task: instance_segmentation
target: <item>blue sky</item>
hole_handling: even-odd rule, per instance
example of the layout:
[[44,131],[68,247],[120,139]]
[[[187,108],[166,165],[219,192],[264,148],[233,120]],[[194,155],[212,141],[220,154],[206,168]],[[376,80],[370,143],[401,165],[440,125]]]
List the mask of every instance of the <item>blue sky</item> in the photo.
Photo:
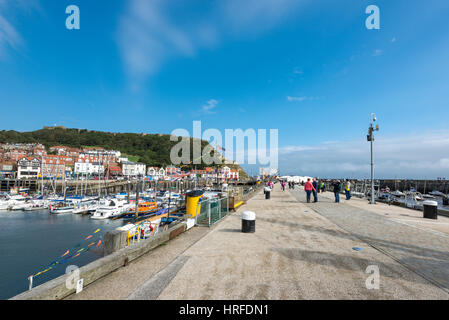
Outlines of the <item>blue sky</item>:
[[[55,124],[78,128],[124,132],[169,133],[178,127],[192,131],[192,121],[201,119],[203,128],[254,128],[279,129],[280,172],[315,175],[364,176],[369,173],[369,148],[366,135],[370,112],[376,112],[381,127],[376,144],[378,151],[378,174],[385,176],[433,177],[449,176],[449,82],[449,2],[444,0],[420,1],[343,0],[337,1],[286,0],[158,1],[142,0],[104,1],[0,0],[0,129],[27,131]],[[81,30],[65,29],[65,8],[73,3],[81,10]],[[380,8],[381,30],[367,30],[365,8],[372,3]],[[427,140],[432,147],[425,154],[418,151]]]

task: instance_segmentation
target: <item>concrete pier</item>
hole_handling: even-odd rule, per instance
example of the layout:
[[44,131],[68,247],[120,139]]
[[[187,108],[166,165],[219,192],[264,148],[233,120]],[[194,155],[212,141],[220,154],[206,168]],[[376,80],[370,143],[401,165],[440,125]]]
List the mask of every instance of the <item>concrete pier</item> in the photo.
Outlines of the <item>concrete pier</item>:
[[[403,218],[398,210],[414,211],[402,208],[392,207],[391,216],[385,216],[383,205],[371,207],[361,200],[336,205],[332,201],[332,194],[320,194],[320,203],[304,204],[304,190],[281,191],[278,183],[272,192],[270,200],[266,200],[260,190],[247,204],[212,228],[196,227],[120,269],[89,285],[78,295],[71,295],[69,299],[269,299],[449,299],[447,277],[449,258],[449,239],[444,231],[447,223],[444,219],[438,220],[439,226],[430,227],[426,223],[398,221]],[[257,215],[257,233],[241,233],[241,212],[245,210],[255,211]],[[379,271],[379,289],[369,289],[365,283],[372,274],[367,272],[368,266],[377,266]],[[412,220],[420,217],[406,217]]]

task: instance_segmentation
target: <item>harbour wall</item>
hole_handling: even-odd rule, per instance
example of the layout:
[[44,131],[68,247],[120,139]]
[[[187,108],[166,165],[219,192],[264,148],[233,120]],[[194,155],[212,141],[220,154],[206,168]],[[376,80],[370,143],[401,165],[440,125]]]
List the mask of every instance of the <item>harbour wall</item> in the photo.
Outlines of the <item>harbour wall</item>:
[[[86,286],[118,269],[125,266],[130,262],[145,254],[164,243],[176,237],[187,230],[187,224],[184,222],[180,222],[167,230],[157,235],[150,239],[143,240],[128,247],[116,251],[82,267],[79,270],[79,279],[83,279],[83,285]],[[76,289],[66,285],[66,281],[74,276],[70,274],[66,274],[47,282],[32,289],[9,299],[12,300],[60,300],[76,292]],[[110,251],[114,251],[114,247],[120,246],[120,240],[112,245],[107,245]]]
[[[46,193],[64,193],[64,188],[67,195],[81,194],[85,195],[87,194],[94,195],[98,194],[105,195],[124,192],[136,192],[136,190],[144,190],[148,188],[154,188],[158,190],[171,190],[174,192],[182,192],[186,190],[191,190],[196,187],[201,188],[207,187],[218,188],[219,184],[215,181],[208,179],[200,179],[196,182],[187,180],[181,181],[144,181],[108,180],[102,180],[98,181],[94,180],[83,181],[71,180],[67,181],[57,180],[43,180],[31,179],[27,180],[9,179],[0,179],[0,192],[8,192],[12,189],[17,188],[27,188],[32,192],[40,192],[43,184]],[[239,182],[234,184],[242,187],[254,185],[254,182]]]

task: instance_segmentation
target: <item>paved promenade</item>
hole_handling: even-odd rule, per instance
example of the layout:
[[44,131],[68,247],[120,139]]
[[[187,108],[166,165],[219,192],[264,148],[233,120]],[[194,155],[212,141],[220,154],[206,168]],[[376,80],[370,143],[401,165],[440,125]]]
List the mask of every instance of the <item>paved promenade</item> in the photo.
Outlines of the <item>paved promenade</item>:
[[[441,287],[449,292],[449,218],[440,216],[437,221],[422,218],[423,212],[379,203],[371,206],[366,199],[351,198],[348,202],[343,195],[339,204],[334,203],[334,193],[327,192],[319,195],[319,203],[305,204],[312,209],[365,242],[391,256],[405,266]],[[299,200],[305,202],[305,191],[297,188],[291,193]]]
[[[326,202],[309,205],[299,202],[294,195],[301,200],[302,192],[298,190],[291,192],[282,192],[278,183],[273,191],[271,200],[265,200],[261,191],[236,213],[230,215],[211,229],[196,227],[138,260],[85,288],[83,292],[71,299],[265,299],[449,299],[449,294],[439,287],[388,255],[374,248],[359,238],[360,234],[356,227],[348,231],[315,210],[321,205],[331,216],[333,204]],[[257,213],[256,234],[241,234],[241,213],[246,209]],[[380,275],[380,289],[367,290],[365,282],[369,275],[364,273],[369,265],[379,266]],[[412,259],[418,249],[415,243],[409,246],[401,243],[404,259],[408,254]],[[422,256],[421,260],[436,259],[440,262],[446,256],[436,248],[427,256]],[[362,251],[354,251],[353,247],[361,247]],[[399,246],[396,242],[390,246]],[[393,239],[385,239],[390,243]],[[381,215],[372,213],[377,217]]]

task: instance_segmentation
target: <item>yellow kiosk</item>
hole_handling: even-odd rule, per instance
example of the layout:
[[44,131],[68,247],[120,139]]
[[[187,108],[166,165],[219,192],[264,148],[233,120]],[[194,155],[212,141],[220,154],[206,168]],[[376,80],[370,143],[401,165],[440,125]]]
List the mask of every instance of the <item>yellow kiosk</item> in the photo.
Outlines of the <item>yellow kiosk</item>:
[[201,210],[201,198],[203,197],[204,191],[200,190],[195,190],[193,191],[187,192],[186,197],[186,213],[188,217],[195,218],[197,214],[199,214]]

